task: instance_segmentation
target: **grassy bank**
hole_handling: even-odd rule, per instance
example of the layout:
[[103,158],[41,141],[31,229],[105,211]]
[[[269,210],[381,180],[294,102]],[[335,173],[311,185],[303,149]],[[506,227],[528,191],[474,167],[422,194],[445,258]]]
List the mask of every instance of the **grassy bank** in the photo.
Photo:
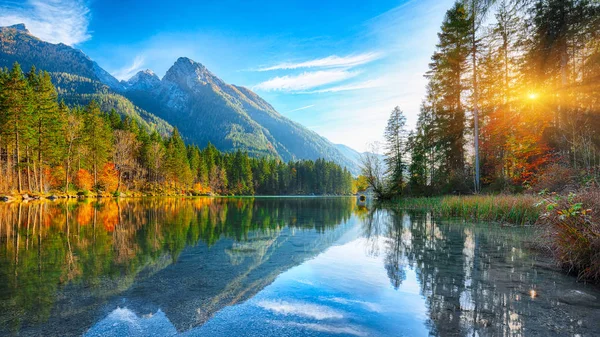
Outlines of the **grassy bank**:
[[409,198],[399,199],[394,202],[394,206],[405,209],[428,210],[441,217],[457,217],[473,221],[481,221],[494,222],[502,224],[529,225],[535,224],[540,231],[540,244],[550,252],[557,262],[566,272],[576,275],[579,279],[600,282],[600,224],[598,220],[600,216],[600,190],[593,189],[566,196],[554,194],[546,195],[491,195],[469,196],[448,196],[429,198]]
[[480,195],[478,196],[448,196],[429,198],[405,198],[395,201],[395,205],[401,208],[408,209],[415,209],[430,210],[435,214],[442,217],[458,217],[475,221],[488,221],[520,225],[531,225],[535,223],[540,216],[541,208],[536,206],[540,199],[530,195]]

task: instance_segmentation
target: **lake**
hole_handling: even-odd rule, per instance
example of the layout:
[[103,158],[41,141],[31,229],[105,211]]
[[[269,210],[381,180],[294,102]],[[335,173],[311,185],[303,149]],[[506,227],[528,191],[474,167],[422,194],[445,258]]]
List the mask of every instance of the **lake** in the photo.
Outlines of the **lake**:
[[531,248],[536,236],[534,229],[436,219],[426,213],[356,205],[356,198],[283,198],[179,198],[115,199],[0,204],[0,335],[37,336],[467,336],[591,336],[600,334],[600,287],[580,283],[556,269],[550,260]]

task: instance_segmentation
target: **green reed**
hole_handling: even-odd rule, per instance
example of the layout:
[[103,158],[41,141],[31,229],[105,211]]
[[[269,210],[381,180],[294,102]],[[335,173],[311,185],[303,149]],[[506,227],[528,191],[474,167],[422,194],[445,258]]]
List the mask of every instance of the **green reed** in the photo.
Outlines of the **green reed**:
[[429,210],[442,217],[457,217],[475,221],[489,221],[519,225],[530,225],[535,223],[538,219],[540,215],[540,208],[535,206],[539,199],[531,195],[477,195],[475,196],[449,196],[426,198],[405,198],[396,200],[395,205],[400,208]]

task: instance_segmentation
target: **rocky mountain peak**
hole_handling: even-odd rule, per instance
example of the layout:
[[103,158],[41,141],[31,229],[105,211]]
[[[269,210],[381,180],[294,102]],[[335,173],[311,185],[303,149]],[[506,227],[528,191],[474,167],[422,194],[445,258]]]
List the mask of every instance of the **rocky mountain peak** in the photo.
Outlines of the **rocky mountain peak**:
[[13,29],[17,31],[29,34],[30,33],[27,29],[25,25],[26,24],[21,23],[20,24],[16,24],[11,26],[5,27],[3,28]]
[[186,57],[180,57],[175,63],[167,72],[164,78],[164,80],[181,84],[186,83],[190,85],[194,82],[204,84],[211,83],[221,85],[221,80],[213,74],[202,64]]
[[134,89],[137,90],[146,90],[151,89],[155,87],[160,84],[160,80],[158,76],[150,69],[146,69],[137,73],[127,81],[126,80],[125,85],[128,90]]

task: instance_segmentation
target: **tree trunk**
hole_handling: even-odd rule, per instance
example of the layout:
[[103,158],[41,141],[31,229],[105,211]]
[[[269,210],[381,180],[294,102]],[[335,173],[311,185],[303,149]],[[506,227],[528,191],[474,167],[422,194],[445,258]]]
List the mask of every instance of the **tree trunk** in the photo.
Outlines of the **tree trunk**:
[[43,180],[43,173],[42,152],[42,123],[40,119],[38,126],[38,153],[39,173],[39,192],[43,194],[43,185],[44,187]]
[[68,193],[69,183],[69,178],[71,159],[72,143],[69,143],[68,151],[67,154],[66,163],[65,182],[66,182],[65,187],[65,193],[69,194]]
[[119,169],[118,174],[118,183],[116,192],[119,192],[120,190],[121,183],[122,177],[122,173]]
[[18,180],[18,192],[21,193],[22,191],[22,183],[20,167],[19,166],[20,162],[20,158],[19,137],[19,131],[18,119],[15,119],[15,136],[16,156],[17,180]]
[[97,184],[97,165],[95,159],[94,161],[93,169],[94,171],[94,188],[96,188]]
[[[26,146],[26,151],[27,175],[27,186],[29,191],[32,191],[31,177],[30,166],[30,157],[29,152],[30,154],[29,147],[30,146]],[[35,171],[34,174],[35,176]]]
[[480,188],[480,168],[479,145],[479,126],[478,95],[477,72],[477,60],[476,56],[477,52],[476,29],[476,16],[475,1],[473,1],[472,8],[472,20],[473,24],[472,31],[472,51],[473,73],[473,101],[474,135],[475,157],[475,175],[474,184],[475,192],[479,194]]

